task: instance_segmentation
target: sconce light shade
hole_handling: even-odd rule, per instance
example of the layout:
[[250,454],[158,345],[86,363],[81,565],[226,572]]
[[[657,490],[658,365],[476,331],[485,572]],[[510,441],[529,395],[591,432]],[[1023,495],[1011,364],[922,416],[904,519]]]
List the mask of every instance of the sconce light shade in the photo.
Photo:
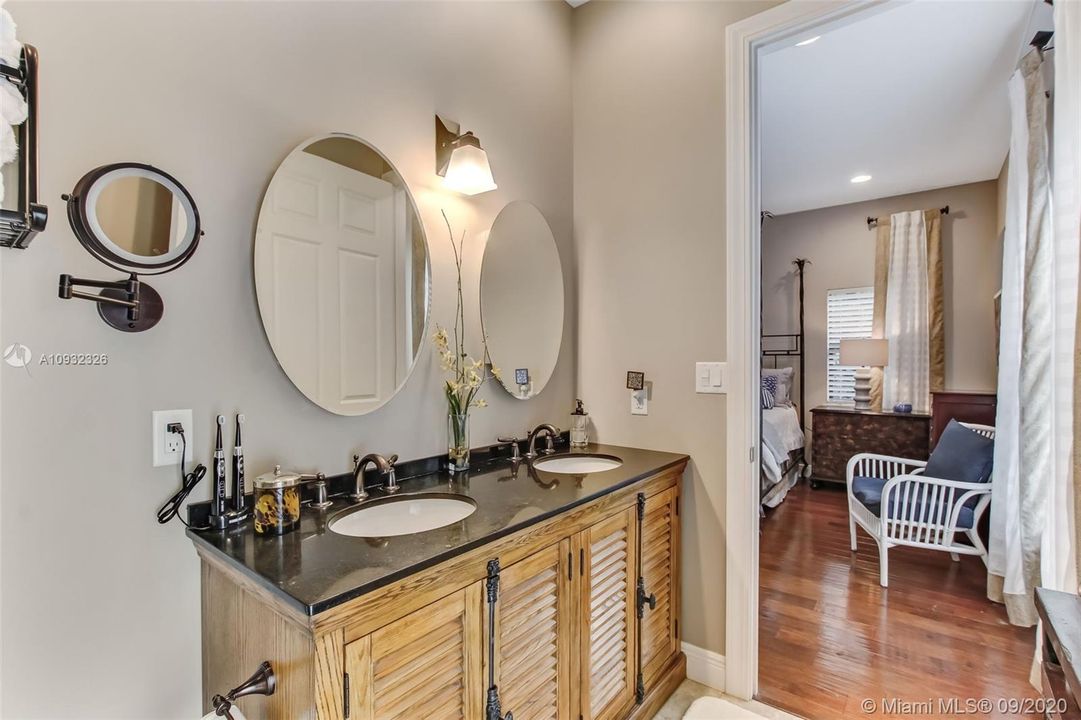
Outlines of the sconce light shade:
[[492,175],[486,152],[482,148],[469,145],[462,145],[452,151],[450,159],[443,182],[445,188],[467,195],[474,195],[493,190],[497,188]]
[[444,188],[467,195],[474,195],[497,189],[491,170],[486,152],[482,149],[478,138],[470,132],[459,134],[449,129],[437,115],[436,120],[436,140],[437,174],[442,175]]

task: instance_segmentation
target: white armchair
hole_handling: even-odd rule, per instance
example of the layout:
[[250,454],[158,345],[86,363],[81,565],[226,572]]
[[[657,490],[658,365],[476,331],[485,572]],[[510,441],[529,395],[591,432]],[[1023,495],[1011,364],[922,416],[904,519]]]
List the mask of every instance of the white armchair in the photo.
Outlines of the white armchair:
[[[987,551],[976,529],[991,500],[991,482],[961,482],[930,477],[923,475],[927,462],[861,452],[848,461],[846,472],[851,548],[857,550],[857,525],[864,529],[878,545],[880,561],[880,585],[888,587],[888,549],[902,545],[949,552],[956,562],[959,554],[979,555],[986,565]],[[966,427],[987,438],[994,440],[995,429],[989,426],[961,423]]]

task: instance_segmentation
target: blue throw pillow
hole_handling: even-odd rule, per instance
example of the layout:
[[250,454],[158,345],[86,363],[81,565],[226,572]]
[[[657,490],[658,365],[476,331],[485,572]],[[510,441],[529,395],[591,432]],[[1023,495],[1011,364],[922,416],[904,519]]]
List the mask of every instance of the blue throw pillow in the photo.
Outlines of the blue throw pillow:
[[985,483],[990,479],[993,465],[994,441],[979,434],[955,420],[951,420],[940,438],[927,463],[924,474],[929,477],[972,483]]
[[761,405],[762,409],[770,409],[774,407],[776,403],[777,377],[763,375],[761,378]]

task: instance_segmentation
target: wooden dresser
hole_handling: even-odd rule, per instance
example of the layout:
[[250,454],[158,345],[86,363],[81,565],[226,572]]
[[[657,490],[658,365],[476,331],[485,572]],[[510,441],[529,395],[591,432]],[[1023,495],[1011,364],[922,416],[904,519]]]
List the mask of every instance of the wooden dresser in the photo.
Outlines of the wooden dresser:
[[1034,709],[1038,712],[1042,710],[1047,718],[1066,720],[1078,720],[1081,716],[1081,680],[1078,675],[1081,670],[1081,598],[1073,594],[1036,588],[1036,608],[1042,621],[1042,630],[1044,634],[1041,668],[1042,691],[1046,707]]
[[929,444],[931,415],[915,413],[903,414],[889,412],[855,410],[849,406],[823,405],[812,409],[812,487],[824,482],[844,484],[847,464],[852,455],[862,452],[870,452],[925,461],[929,454]]
[[930,448],[934,448],[939,438],[951,419],[955,419],[959,421],[994,426],[997,408],[997,398],[996,393],[960,391],[938,391],[932,393],[932,419]]

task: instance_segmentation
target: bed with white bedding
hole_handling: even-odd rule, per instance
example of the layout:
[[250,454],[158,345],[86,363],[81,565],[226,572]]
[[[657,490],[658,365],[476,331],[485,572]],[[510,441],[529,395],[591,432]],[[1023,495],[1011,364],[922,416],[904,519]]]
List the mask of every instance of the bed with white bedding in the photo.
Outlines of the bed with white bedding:
[[804,459],[805,438],[797,412],[792,405],[784,405],[762,410],[761,495],[763,505],[767,507],[775,507],[782,502],[787,493],[796,483],[805,464]]
[[[796,257],[792,263],[796,269],[794,274],[785,277],[797,279],[798,285],[798,333],[762,334],[761,341],[762,417],[760,497],[763,507],[775,507],[783,501],[787,493],[798,481],[806,466],[803,407],[805,398],[805,341],[804,272],[810,260]],[[798,386],[798,394],[793,391]]]

